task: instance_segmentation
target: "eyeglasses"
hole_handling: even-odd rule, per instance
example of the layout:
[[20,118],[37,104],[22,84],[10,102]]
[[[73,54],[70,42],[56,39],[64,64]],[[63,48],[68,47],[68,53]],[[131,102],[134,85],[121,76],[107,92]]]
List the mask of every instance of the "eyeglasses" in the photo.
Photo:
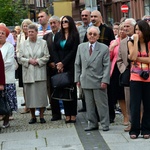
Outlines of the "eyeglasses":
[[62,24],[66,23],[70,23],[69,22],[68,20],[63,20],[65,21],[61,21]]
[[81,15],[81,17],[82,17],[86,16],[85,17],[89,16],[85,14],[86,15],[82,14],[84,15]]
[[45,17],[43,16],[38,16],[38,19],[41,18]]
[[150,21],[150,18],[146,18],[143,20],[147,21]]
[[94,33],[90,32],[89,35],[91,36],[94,35],[92,36],[97,36],[97,33]]

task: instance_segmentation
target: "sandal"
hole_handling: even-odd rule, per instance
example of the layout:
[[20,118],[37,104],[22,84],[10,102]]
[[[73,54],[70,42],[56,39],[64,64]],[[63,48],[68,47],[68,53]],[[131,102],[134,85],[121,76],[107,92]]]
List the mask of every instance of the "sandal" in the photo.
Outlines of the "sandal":
[[71,116],[71,123],[76,123],[76,116]]
[[70,116],[66,116],[65,123],[70,123],[71,122],[70,118],[71,120]]
[[137,135],[133,135],[135,134],[131,135],[130,136],[131,139],[136,139],[137,137]]
[[150,137],[150,135],[143,135],[144,140],[145,139],[149,139]]

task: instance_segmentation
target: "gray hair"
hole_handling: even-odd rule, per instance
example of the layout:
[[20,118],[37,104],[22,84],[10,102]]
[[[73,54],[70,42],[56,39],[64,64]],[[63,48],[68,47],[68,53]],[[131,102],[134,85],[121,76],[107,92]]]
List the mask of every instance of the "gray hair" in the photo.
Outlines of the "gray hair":
[[33,29],[37,32],[38,32],[38,28],[36,24],[33,23],[29,25],[28,28],[29,29]]
[[131,18],[127,18],[124,22],[130,21],[130,24],[133,26],[135,26],[136,22],[135,19]]
[[6,24],[1,22],[0,25],[5,26],[6,28]]
[[50,17],[49,21],[54,20],[58,21],[59,22],[60,22],[60,18],[57,16],[54,15]]
[[145,15],[142,17],[142,21],[143,20],[148,17],[150,17],[150,15]]
[[100,34],[100,31],[98,27],[94,26],[89,26],[91,27],[88,27],[87,32],[88,34],[91,28],[92,30],[92,28],[97,30],[97,33]]

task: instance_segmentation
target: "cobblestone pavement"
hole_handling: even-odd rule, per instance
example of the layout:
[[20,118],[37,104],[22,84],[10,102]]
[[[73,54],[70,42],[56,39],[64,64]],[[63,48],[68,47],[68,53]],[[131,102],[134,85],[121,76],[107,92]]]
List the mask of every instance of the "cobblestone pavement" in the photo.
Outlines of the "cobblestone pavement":
[[[14,120],[10,121],[10,127],[6,129],[2,129],[2,131],[0,132],[5,133],[19,132],[26,131],[34,131],[43,129],[58,128],[62,128],[67,127],[69,128],[73,126],[73,124],[65,124],[64,118],[65,119],[64,115],[62,115],[62,120],[52,122],[51,120],[50,122],[51,116],[51,111],[45,111],[45,115],[44,116],[46,121],[48,121],[44,124],[41,124],[37,122],[37,123],[32,125],[27,123],[29,122],[31,115],[30,117],[30,113],[26,114],[22,114],[20,113],[23,109],[23,107],[21,107],[21,103],[23,102],[22,92],[22,88],[19,88],[17,84],[16,85],[17,89],[18,107],[19,107],[18,111],[13,113]],[[119,114],[119,116],[117,113],[115,123],[111,124],[111,126],[118,125],[122,124],[122,115]],[[79,108],[81,103],[80,100],[78,102],[79,104]],[[37,121],[39,121],[39,117],[37,117]],[[0,125],[2,125],[2,121],[0,121]]]

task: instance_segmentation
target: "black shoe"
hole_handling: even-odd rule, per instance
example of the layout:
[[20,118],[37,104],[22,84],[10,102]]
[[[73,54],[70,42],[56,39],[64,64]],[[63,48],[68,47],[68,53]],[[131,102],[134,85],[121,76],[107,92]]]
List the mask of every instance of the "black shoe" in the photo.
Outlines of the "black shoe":
[[76,123],[76,119],[74,120],[70,120],[70,123]]
[[51,121],[54,121],[61,120],[61,117],[53,117],[52,116]]
[[25,103],[22,103],[21,106],[25,106]]
[[88,127],[83,130],[86,131],[98,130],[98,127]]
[[33,124],[37,122],[37,119],[36,118],[32,118],[29,122],[29,124]]
[[112,119],[110,119],[110,123],[114,123],[114,120]]
[[40,118],[40,123],[46,123],[46,120],[44,118]]
[[82,108],[77,111],[79,112],[86,112],[86,109],[84,108]]
[[45,109],[50,110],[51,110],[51,106],[50,106]]
[[104,128],[103,131],[109,131],[109,128]]
[[65,120],[66,125],[68,123],[74,123],[70,121],[72,120]]

